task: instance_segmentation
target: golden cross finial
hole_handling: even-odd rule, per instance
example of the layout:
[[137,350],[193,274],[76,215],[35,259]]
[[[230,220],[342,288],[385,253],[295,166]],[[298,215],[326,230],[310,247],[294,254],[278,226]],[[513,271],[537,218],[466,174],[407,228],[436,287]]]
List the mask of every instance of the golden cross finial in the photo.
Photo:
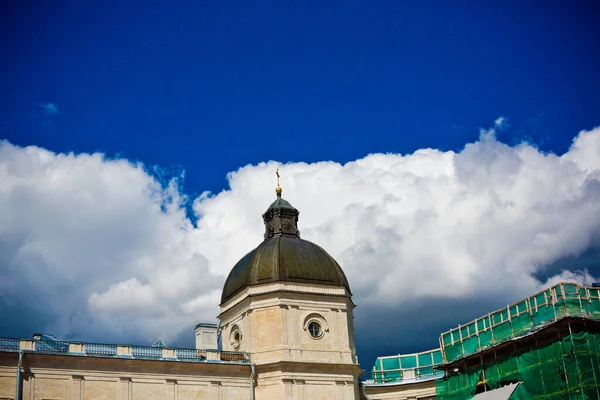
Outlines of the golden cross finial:
[[282,190],[280,186],[280,177],[278,169],[276,169],[277,183],[276,194],[281,196]]

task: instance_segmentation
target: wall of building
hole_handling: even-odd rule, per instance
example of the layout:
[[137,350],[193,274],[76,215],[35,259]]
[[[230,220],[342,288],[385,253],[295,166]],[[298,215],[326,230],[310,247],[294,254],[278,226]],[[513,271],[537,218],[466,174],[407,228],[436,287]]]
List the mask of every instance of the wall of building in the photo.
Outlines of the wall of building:
[[[250,395],[250,365],[129,359],[102,358],[96,357],[68,355],[53,355],[29,353],[24,355],[22,374],[22,400],[102,400],[106,399],[127,400],[193,400],[200,399],[225,400],[248,399]],[[0,353],[0,399],[15,399],[16,383],[16,368],[18,361],[18,353]]]
[[[354,331],[352,311],[354,307],[344,288],[321,287],[317,285],[289,284],[280,283],[249,288],[224,306],[220,317],[224,351],[233,351],[237,350],[251,353],[253,362],[258,364],[283,360],[288,361],[357,364],[354,342]],[[315,317],[326,331],[323,337],[318,339],[311,338],[306,329],[307,321]],[[233,348],[231,338],[233,329],[241,330],[243,338],[240,349]]]
[[[345,288],[293,283],[276,283],[255,286],[246,289],[222,306],[221,323],[224,350],[236,350],[249,352],[257,368],[256,400],[281,399],[321,399],[346,400],[359,398],[357,378],[360,372],[355,352],[352,310],[354,306]],[[318,322],[324,334],[315,338],[310,335],[307,328],[310,321]],[[243,332],[239,350],[232,347],[232,338],[236,330]]]
[[293,363],[283,366],[272,366],[267,365],[257,366],[258,376],[256,390],[256,396],[257,400],[263,399],[310,400],[316,399],[341,400],[358,399],[359,393],[351,366],[344,366],[318,363],[310,364]]
[[370,400],[428,400],[436,398],[436,390],[435,379],[426,381],[411,383],[406,383],[395,385],[381,385],[365,386],[365,392]]

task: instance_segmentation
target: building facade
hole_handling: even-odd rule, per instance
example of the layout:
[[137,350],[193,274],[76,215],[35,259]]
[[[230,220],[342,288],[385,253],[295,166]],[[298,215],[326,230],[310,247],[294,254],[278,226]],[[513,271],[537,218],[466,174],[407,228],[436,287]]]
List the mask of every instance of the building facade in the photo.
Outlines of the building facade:
[[301,239],[297,224],[299,212],[280,196],[282,191],[278,190],[276,199],[263,216],[265,227],[264,241],[236,264],[225,282],[219,319],[223,336],[223,349],[234,351],[240,350],[250,353],[256,366],[256,399],[355,399],[359,398],[358,379],[360,372],[354,342],[353,309],[349,284],[340,266],[327,252],[317,245]]
[[[360,372],[354,341],[353,308],[350,286],[339,264],[322,248],[301,238],[297,223],[299,212],[281,197],[281,188],[277,187],[276,199],[263,215],[265,230],[263,241],[234,266],[223,287],[219,325],[199,324],[196,328],[196,349],[168,348],[161,341],[152,346],[117,345],[59,341],[54,338],[40,337],[32,339],[0,339],[0,399],[39,400],[80,400],[113,399],[126,400],[167,399],[171,400],[204,399],[224,400],[233,399],[360,399],[358,379]],[[221,335],[222,351],[217,351],[217,331]]]
[[[354,340],[354,305],[349,283],[339,264],[322,247],[301,238],[298,226],[299,211],[282,198],[279,186],[276,199],[263,215],[265,230],[263,241],[233,267],[223,287],[218,324],[198,324],[195,329],[196,348],[170,348],[160,341],[151,346],[143,346],[60,341],[50,336],[34,335],[33,339],[0,338],[0,400],[189,400],[203,399],[310,400],[317,399],[348,400],[470,399],[494,391],[497,399],[600,399],[600,288],[563,283],[441,334],[439,348],[421,353],[379,357],[368,378],[359,383],[360,370]],[[221,339],[221,351],[218,347],[218,335]]]

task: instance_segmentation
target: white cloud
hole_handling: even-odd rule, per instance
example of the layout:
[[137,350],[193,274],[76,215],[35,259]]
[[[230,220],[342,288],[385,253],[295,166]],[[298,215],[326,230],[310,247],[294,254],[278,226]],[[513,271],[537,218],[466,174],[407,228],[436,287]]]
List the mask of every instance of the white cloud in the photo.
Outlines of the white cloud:
[[274,170],[280,168],[284,197],[301,211],[299,223],[302,237],[322,245],[343,265],[359,306],[383,302],[409,308],[421,301],[447,297],[462,299],[497,293],[518,299],[562,278],[589,283],[594,279],[590,272],[565,271],[543,283],[534,278],[544,267],[567,255],[575,255],[589,247],[600,232],[600,128],[579,134],[565,155],[544,154],[528,144],[511,147],[497,141],[493,130],[483,132],[479,141],[469,144],[459,153],[423,149],[409,155],[375,154],[343,165],[333,162],[279,164],[272,162],[246,166],[228,175],[230,188],[216,195],[204,194],[192,202],[199,219],[196,227],[186,217],[176,180],[163,187],[140,166],[123,160],[109,160],[98,154],[55,154],[36,147],[20,148],[3,141],[0,148],[0,225],[0,290],[21,302],[35,301],[18,293],[37,293],[47,309],[63,320],[61,335],[84,330],[81,315],[90,314],[115,330],[141,333],[148,340],[162,337],[167,341],[188,325],[215,318],[223,280],[235,262],[262,240],[262,213],[274,198]]
[[498,117],[494,122],[494,128],[498,130],[503,130],[509,126],[509,122],[507,118],[505,117]]
[[118,317],[130,327],[122,327],[124,331],[142,329],[152,338],[164,332],[174,334],[183,324],[215,317],[216,304],[195,303],[195,308],[182,311],[181,304],[192,300],[219,285],[221,277],[208,273],[208,262],[197,250],[192,227],[181,206],[181,197],[174,182],[164,187],[146,173],[142,167],[123,160],[108,160],[99,154],[55,154],[36,147],[19,148],[3,141],[0,146],[0,209],[5,210],[0,215],[0,273],[4,298],[16,298],[16,302],[34,309],[41,309],[55,319],[51,328],[56,334],[65,335],[72,329],[86,329],[76,324],[83,324],[90,312],[112,324],[111,318]]
[[48,103],[43,103],[39,105],[47,116],[53,116],[58,114],[58,106],[55,104],[50,102]]
[[578,282],[585,285],[592,286],[590,285],[598,280],[592,276],[587,270],[575,271],[564,270],[557,274],[552,276],[539,285],[538,290],[540,291],[550,286],[558,284],[562,282]]

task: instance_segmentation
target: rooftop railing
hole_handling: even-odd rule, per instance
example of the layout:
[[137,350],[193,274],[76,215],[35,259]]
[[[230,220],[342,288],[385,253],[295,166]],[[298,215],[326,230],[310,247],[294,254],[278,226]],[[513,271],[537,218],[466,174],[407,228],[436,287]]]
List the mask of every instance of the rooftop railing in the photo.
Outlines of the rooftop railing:
[[189,349],[178,348],[177,350],[176,348],[176,357],[180,359],[206,359],[207,355],[207,350]]
[[20,346],[20,339],[6,338],[0,338],[0,349],[5,350],[18,350]]
[[373,370],[369,379],[363,381],[364,384],[405,383],[413,383],[417,381],[440,378],[444,376],[444,371],[438,370],[431,366],[424,367],[390,370]]
[[96,355],[117,356],[117,345],[113,344],[86,343],[84,345],[85,354],[90,355]]
[[39,340],[8,338],[0,338],[0,352],[14,352],[54,354],[69,354],[79,356],[118,358],[147,359],[176,361],[197,362],[251,363],[249,353],[198,349],[157,347],[149,346],[125,345],[60,341],[50,340]]
[[162,348],[158,347],[144,346],[131,346],[132,356],[138,358],[162,358]]
[[249,355],[246,353],[227,351],[223,351],[219,354],[221,354],[221,358],[223,361],[238,362],[247,362],[249,359]]
[[69,353],[69,348],[70,342],[58,341],[41,340],[39,341],[35,341],[35,350],[40,352],[63,353]]
[[372,370],[370,379],[366,380],[365,383],[376,384],[395,382],[399,383],[418,380],[436,378],[444,376],[443,372],[433,368],[443,363],[443,358],[440,348],[417,353],[407,354],[401,354],[390,356],[378,357]]

